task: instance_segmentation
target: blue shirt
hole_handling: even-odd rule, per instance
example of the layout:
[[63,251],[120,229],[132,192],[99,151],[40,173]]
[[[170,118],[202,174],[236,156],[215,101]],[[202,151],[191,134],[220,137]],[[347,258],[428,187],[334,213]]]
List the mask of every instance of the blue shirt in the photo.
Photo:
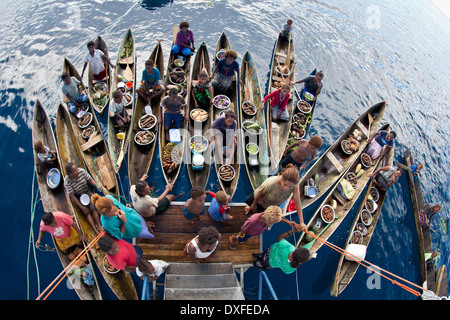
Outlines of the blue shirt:
[[224,58],[220,60],[217,65],[219,73],[226,76],[233,76],[235,71],[238,72],[239,70],[239,64],[234,60],[232,64],[231,65],[227,65],[226,63],[226,59]]
[[394,146],[393,145],[393,140],[387,140],[386,138],[388,134],[388,132],[384,130],[381,130],[379,135],[376,136],[375,139],[380,146],[383,147],[386,145],[387,145],[390,147]]
[[157,68],[153,67],[153,70],[152,75],[149,75],[147,71],[144,69],[142,73],[142,80],[143,82],[147,82],[150,88],[154,86],[156,80],[157,82],[161,78],[159,70]]

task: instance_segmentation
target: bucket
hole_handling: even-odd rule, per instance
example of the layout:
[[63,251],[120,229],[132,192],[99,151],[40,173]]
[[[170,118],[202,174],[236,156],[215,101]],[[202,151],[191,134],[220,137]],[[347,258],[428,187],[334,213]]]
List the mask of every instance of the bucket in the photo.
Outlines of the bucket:
[[127,91],[128,89],[130,91],[133,87],[133,82],[132,81],[128,81],[126,84]]

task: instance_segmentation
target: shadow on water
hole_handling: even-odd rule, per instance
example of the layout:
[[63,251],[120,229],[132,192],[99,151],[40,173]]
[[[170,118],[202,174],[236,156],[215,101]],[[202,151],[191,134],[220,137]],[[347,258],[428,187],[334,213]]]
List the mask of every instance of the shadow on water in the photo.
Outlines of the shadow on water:
[[157,8],[161,8],[166,6],[166,5],[174,3],[173,2],[173,0],[167,0],[169,1],[161,0],[144,0],[139,3],[144,9],[151,10],[156,10]]

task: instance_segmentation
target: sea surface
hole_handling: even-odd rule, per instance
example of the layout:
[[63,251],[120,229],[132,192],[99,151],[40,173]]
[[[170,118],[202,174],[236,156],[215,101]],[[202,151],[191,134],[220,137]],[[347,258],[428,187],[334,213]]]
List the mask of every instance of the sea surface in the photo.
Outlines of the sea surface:
[[[182,21],[188,21],[194,33],[196,46],[205,41],[211,57],[221,31],[227,32],[232,48],[239,53],[238,63],[246,50],[250,51],[257,65],[262,92],[266,94],[271,56],[278,33],[288,18],[293,19],[296,60],[296,78],[301,79],[315,68],[324,72],[324,87],[319,97],[309,135],[320,135],[324,142],[317,159],[360,114],[375,103],[388,101],[382,124],[389,122],[398,135],[396,141],[395,162],[402,162],[404,151],[409,147],[417,160],[425,164],[421,180],[426,202],[441,204],[442,209],[433,221],[432,247],[440,253],[437,265],[448,264],[450,247],[447,225],[449,214],[450,169],[449,128],[450,20],[428,0],[395,1],[391,0],[369,1],[297,1],[201,0],[173,1],[105,1],[16,0],[0,2],[0,108],[1,166],[0,201],[3,214],[0,226],[0,299],[34,300],[62,270],[56,253],[34,249],[40,218],[43,212],[34,172],[31,132],[33,107],[38,98],[53,120],[61,98],[61,84],[60,79],[63,57],[67,57],[81,73],[87,42],[101,35],[107,43],[112,61],[116,59],[118,47],[125,31],[130,27],[136,36],[138,81],[145,62],[159,39],[163,39],[162,44],[166,66],[172,41],[172,27]],[[419,298],[385,279],[375,279],[372,273],[361,266],[348,288],[337,298],[330,297],[329,289],[340,255],[324,245],[316,258],[301,266],[294,274],[286,275],[276,268],[267,272],[278,298],[282,300],[415,300]],[[373,238],[368,249],[366,260],[411,282],[421,284],[417,239],[407,181],[405,174],[390,188]],[[251,267],[245,274],[245,297],[254,301],[258,296],[258,272]],[[328,241],[343,247],[353,218],[348,217]],[[149,173],[157,184],[156,190],[159,194],[165,188],[157,153]],[[248,178],[243,174],[233,201],[242,203],[251,192]],[[77,294],[63,282],[48,299],[78,299]],[[279,224],[264,234],[264,249],[274,243],[278,235],[287,230],[287,225]],[[128,198],[128,184],[126,164],[120,174],[121,191]],[[173,192],[190,191],[185,179],[178,179]],[[217,188],[217,178],[212,170],[208,186],[211,191]],[[101,283],[104,299],[116,299],[105,284]],[[304,212],[307,222],[319,205],[319,201]],[[262,299],[272,299],[269,290],[264,286]],[[41,243],[54,247],[51,239],[47,234]],[[97,115],[105,132],[106,119]],[[188,176],[184,167],[180,175]]]

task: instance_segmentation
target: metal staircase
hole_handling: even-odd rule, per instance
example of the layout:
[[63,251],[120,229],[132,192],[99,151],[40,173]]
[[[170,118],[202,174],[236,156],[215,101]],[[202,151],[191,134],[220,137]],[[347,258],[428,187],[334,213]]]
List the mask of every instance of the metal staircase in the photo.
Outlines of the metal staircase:
[[165,278],[164,300],[245,300],[242,290],[231,263],[202,263],[198,264],[188,263],[171,263],[166,271]]

